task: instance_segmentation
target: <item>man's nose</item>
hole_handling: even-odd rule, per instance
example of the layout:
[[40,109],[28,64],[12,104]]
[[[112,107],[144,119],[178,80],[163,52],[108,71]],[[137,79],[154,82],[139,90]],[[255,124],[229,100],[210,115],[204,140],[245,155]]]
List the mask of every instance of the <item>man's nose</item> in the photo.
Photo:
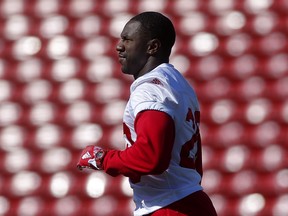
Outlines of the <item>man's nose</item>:
[[124,48],[123,44],[121,40],[120,39],[116,46],[116,50],[118,51],[122,51]]

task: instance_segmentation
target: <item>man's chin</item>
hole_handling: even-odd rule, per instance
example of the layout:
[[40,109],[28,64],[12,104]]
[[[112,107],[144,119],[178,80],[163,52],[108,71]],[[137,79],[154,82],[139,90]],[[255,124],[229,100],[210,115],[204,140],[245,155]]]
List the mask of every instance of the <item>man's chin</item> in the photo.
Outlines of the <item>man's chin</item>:
[[121,70],[123,74],[129,74],[129,70],[128,72],[127,70],[122,64]]

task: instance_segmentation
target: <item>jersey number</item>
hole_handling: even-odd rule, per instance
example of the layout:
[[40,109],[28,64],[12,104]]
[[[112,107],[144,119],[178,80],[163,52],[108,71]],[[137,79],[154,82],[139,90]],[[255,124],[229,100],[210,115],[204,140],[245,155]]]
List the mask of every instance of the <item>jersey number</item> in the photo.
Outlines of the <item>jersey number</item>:
[[201,150],[201,140],[199,128],[200,120],[200,113],[199,111],[195,111],[193,116],[192,110],[189,107],[188,112],[186,117],[186,121],[192,122],[192,126],[195,131],[196,131],[189,141],[188,141],[182,146],[180,154],[180,166],[187,168],[194,169],[196,169],[201,175],[202,171]]

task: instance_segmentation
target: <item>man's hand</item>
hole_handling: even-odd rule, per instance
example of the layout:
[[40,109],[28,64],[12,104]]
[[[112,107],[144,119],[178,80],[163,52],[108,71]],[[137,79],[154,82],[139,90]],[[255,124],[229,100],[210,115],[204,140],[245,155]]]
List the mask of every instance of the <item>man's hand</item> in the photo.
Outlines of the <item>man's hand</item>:
[[77,164],[77,168],[80,170],[83,170],[84,168],[88,168],[96,170],[101,170],[103,169],[102,162],[104,157],[106,153],[106,151],[99,147],[90,145],[91,146],[87,146],[82,152],[79,160]]

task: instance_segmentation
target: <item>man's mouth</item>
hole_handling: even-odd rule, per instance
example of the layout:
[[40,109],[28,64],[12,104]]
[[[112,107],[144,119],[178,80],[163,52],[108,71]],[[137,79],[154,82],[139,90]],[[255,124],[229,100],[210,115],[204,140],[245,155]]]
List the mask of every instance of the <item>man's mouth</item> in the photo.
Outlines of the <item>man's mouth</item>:
[[125,59],[125,56],[123,55],[118,55],[118,59],[121,64],[122,64]]

